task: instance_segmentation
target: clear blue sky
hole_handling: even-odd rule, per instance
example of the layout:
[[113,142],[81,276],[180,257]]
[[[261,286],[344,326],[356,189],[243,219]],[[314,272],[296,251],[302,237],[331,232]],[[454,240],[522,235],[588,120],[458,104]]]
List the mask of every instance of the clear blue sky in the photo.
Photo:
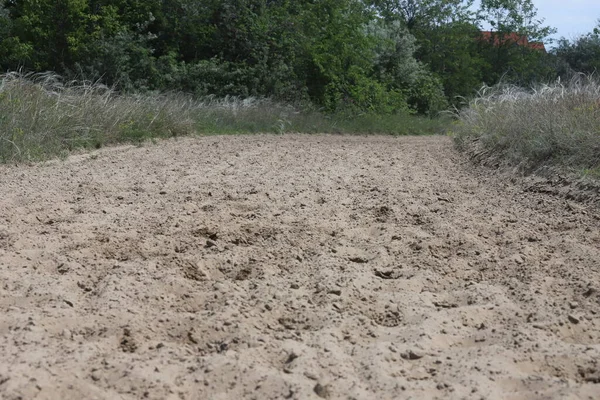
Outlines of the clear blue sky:
[[569,39],[591,32],[597,24],[597,20],[600,19],[600,0],[533,0],[534,3],[538,10],[538,17],[545,18],[545,24],[557,28],[558,32],[554,37],[559,38],[563,36]]

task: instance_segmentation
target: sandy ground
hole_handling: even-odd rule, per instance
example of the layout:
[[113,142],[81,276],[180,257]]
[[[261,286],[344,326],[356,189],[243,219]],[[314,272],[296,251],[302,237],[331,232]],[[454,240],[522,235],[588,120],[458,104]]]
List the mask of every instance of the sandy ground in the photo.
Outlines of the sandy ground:
[[596,208],[533,191],[493,176],[492,172],[466,163],[445,137],[240,136],[187,139],[139,147],[121,147],[38,165],[0,168],[0,399],[492,399],[600,399],[600,217]]

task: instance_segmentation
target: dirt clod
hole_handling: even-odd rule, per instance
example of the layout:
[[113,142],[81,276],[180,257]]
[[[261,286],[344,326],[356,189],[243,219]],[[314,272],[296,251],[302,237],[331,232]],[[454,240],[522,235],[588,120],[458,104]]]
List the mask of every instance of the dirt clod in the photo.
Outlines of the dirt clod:
[[401,353],[401,357],[406,360],[418,360],[424,357],[424,354],[419,350],[410,349],[405,352]]
[[128,353],[134,353],[137,349],[137,345],[131,334],[130,330],[126,327],[123,331],[123,335],[121,340],[120,343],[120,348],[123,352]]
[[327,399],[331,396],[330,395],[329,387],[325,385],[325,386],[320,383],[317,383],[314,387],[313,391],[317,394],[320,398]]

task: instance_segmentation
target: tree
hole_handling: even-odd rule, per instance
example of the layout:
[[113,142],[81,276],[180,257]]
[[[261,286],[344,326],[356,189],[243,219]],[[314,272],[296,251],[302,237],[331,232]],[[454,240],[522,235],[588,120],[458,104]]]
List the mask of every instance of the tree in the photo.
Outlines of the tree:
[[536,20],[531,1],[505,0],[485,0],[478,15],[472,11],[473,0],[144,0],[0,0],[0,65],[4,70],[22,68],[33,71],[52,70],[67,77],[98,80],[124,91],[155,90],[181,90],[199,95],[267,96],[288,102],[309,102],[330,112],[348,108],[353,112],[398,112],[410,108],[424,114],[433,113],[446,106],[446,96],[456,104],[457,97],[472,95],[483,81],[493,85],[507,70],[517,79],[524,82],[540,76],[539,70],[544,61],[540,54],[509,46],[497,47],[481,43],[480,27],[485,17],[503,32],[519,31],[534,39],[550,32]]
[[493,30],[487,43],[480,39],[480,51],[486,60],[487,66],[484,70],[483,77],[486,84],[491,85],[498,83],[501,79],[511,83],[528,86],[535,82],[553,80],[556,75],[552,61],[546,53],[528,45],[528,43],[548,41],[548,36],[556,32],[554,28],[544,25],[544,20],[537,17],[537,9],[533,4],[532,0],[482,0],[478,14],[479,21],[490,23]]
[[400,92],[387,89],[373,77],[373,66],[376,55],[373,51],[378,38],[367,34],[366,26],[374,19],[374,15],[359,0],[325,0],[317,2],[307,2],[302,14],[303,30],[302,50],[305,56],[304,72],[309,95],[314,101],[330,110],[334,110],[346,107],[351,108],[355,107],[367,111],[375,111],[378,107],[390,112],[395,108],[406,108],[405,98]]
[[12,35],[21,46],[30,50],[23,61],[25,67],[37,70],[48,70],[63,71],[65,66],[70,65],[78,58],[78,54],[83,48],[87,40],[87,25],[89,21],[88,6],[87,0],[24,0],[20,1],[10,1],[5,4],[13,22]]
[[29,61],[34,51],[33,46],[29,44],[21,42],[19,38],[13,35],[14,27],[14,22],[11,18],[10,10],[8,8],[8,2],[4,1],[0,1],[0,36],[3,40],[0,40],[0,67],[3,71],[10,70],[14,70],[19,68],[24,64]]
[[561,75],[569,75],[574,71],[589,74],[598,73],[600,70],[600,19],[598,25],[592,32],[581,36],[571,41],[563,37],[558,41],[558,45],[553,52],[558,58],[566,64],[560,71]]
[[391,89],[400,91],[406,94],[408,102],[412,109],[420,113],[434,115],[448,106],[441,81],[422,63],[417,60],[414,55],[417,49],[416,38],[408,32],[406,27],[397,20],[376,19],[367,26],[367,32],[375,38],[375,53],[374,70],[377,80],[385,84]]
[[473,0],[372,0],[371,3],[386,19],[399,20],[412,32],[415,30],[448,24],[459,21],[464,21],[471,18],[473,14],[471,8],[474,2]]
[[543,41],[556,32],[555,28],[543,25],[544,19],[537,18],[537,9],[534,5],[532,0],[481,0],[478,18],[480,21],[489,23],[494,31],[502,35],[514,33],[525,36],[532,41]]
[[479,31],[476,22],[476,15],[472,9],[473,1],[469,0],[376,0],[371,3],[385,19],[399,21],[416,39],[416,46],[415,57],[441,80],[445,94],[452,103],[456,104],[461,101],[459,97],[472,95],[481,86],[483,61],[481,56],[478,52],[477,39]]

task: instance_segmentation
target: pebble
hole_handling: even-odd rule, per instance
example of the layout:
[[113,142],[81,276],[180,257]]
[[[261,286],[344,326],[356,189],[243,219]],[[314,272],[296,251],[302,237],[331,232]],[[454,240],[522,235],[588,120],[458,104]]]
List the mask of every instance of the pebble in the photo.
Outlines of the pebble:
[[578,324],[580,321],[580,319],[574,315],[573,314],[569,314],[571,315],[568,315],[568,319],[571,323],[576,324]]
[[70,271],[71,269],[69,265],[65,263],[61,263],[57,268],[57,272],[61,274],[64,274]]
[[474,340],[476,344],[477,343],[481,343],[486,341],[486,337],[482,335],[478,335],[480,336],[476,336]]
[[258,348],[262,346],[262,343],[257,340],[249,340],[247,343],[247,347],[250,349]]
[[200,342],[198,338],[196,337],[192,331],[188,331],[188,338],[190,342],[194,344],[198,344]]

